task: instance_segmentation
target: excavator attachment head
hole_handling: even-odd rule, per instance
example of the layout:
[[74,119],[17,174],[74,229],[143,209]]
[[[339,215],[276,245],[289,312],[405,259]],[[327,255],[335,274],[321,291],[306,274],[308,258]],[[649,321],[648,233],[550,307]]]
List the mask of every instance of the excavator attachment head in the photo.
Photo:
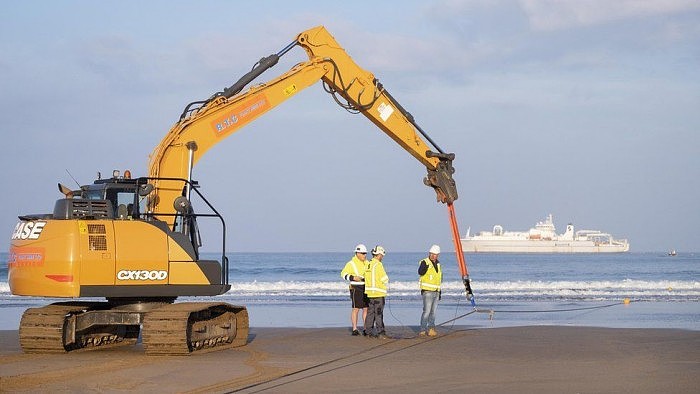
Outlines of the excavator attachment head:
[[450,204],[458,198],[458,193],[456,188],[456,184],[452,176],[455,171],[452,162],[455,156],[453,153],[448,154],[429,151],[425,153],[427,157],[435,157],[439,159],[439,162],[437,166],[434,170],[428,170],[428,174],[424,179],[424,184],[433,188],[437,195],[437,201],[443,203]]

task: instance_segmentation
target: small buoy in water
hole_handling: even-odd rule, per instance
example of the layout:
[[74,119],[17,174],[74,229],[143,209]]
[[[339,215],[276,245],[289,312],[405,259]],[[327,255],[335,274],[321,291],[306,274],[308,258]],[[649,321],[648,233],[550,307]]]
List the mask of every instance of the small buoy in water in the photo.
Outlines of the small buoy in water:
[[669,288],[666,290],[671,291],[673,290],[672,287],[667,287]]
[[623,301],[623,302],[625,305],[629,305],[630,304],[630,300],[629,298],[625,298]]

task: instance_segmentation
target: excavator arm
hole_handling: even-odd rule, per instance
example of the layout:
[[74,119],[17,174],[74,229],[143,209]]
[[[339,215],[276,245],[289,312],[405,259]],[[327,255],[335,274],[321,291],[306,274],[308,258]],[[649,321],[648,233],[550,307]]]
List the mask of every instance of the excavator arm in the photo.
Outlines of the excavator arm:
[[[150,156],[149,175],[156,189],[149,197],[149,210],[154,216],[163,215],[162,219],[174,215],[178,208],[172,205],[183,193],[189,198],[188,190],[183,190],[182,183],[173,179],[191,179],[192,168],[208,149],[304,89],[320,81],[339,104],[350,112],[361,113],[425,166],[428,172],[423,182],[436,191],[438,201],[450,205],[458,198],[456,187],[452,175],[454,154],[444,153],[415,122],[413,118],[389,93],[371,73],[358,66],[322,25],[299,34],[295,40],[279,52],[262,59],[245,75],[234,84],[206,100],[192,103],[187,106],[180,119],[171,129]],[[244,88],[265,71],[275,65],[281,57],[297,44],[306,50],[309,59],[294,66],[287,72],[265,83],[254,85],[244,92]],[[433,148],[427,145],[423,138],[429,142]]]
[[[451,164],[455,154],[445,154],[417,124],[412,115],[401,106],[372,74],[358,66],[352,59],[323,27],[316,27],[300,34],[296,41],[305,49],[310,59],[319,58],[325,59],[333,66],[332,71],[322,77],[326,90],[337,98],[339,94],[346,102],[336,101],[351,112],[356,111],[364,115],[391,138],[423,164],[429,171],[424,181],[426,185],[434,188],[439,202],[450,203],[458,198],[456,187],[452,175],[455,171]],[[438,152],[431,150],[418,134],[419,132]]]

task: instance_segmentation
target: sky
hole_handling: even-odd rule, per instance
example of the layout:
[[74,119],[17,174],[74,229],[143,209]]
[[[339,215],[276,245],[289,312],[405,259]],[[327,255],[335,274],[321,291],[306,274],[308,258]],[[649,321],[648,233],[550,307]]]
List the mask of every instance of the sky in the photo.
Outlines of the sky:
[[[629,240],[634,252],[700,252],[700,2],[691,0],[352,1],[117,1],[7,1],[0,16],[0,135],[4,141],[0,177],[4,190],[0,206],[0,228],[6,228],[6,251],[19,214],[52,213],[59,182],[72,186],[91,183],[98,172],[129,169],[136,175],[146,174],[148,157],[189,102],[205,99],[236,81],[261,58],[282,49],[302,31],[323,24],[359,65],[373,73],[444,152],[455,152],[455,176],[460,198],[454,203],[461,233],[489,230],[498,223],[508,230],[526,230],[552,213],[559,233],[571,222],[579,229],[598,229]],[[453,249],[447,209],[422,182],[426,169],[363,116],[350,114],[340,108],[318,83],[302,92],[211,149],[193,171],[202,191],[226,219],[228,252],[351,252],[357,243],[381,244],[389,251],[426,251],[434,242],[449,251]],[[308,57],[297,47],[257,81],[271,80]],[[205,251],[220,251],[220,228],[201,222]]]

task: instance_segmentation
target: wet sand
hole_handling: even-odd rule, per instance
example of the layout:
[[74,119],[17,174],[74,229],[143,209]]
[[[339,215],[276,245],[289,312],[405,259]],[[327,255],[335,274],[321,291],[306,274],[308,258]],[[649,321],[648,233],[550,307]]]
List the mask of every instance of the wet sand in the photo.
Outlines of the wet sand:
[[388,332],[394,339],[385,340],[351,336],[346,328],[251,328],[248,346],[228,350],[181,357],[146,356],[140,344],[130,347],[57,355],[23,354],[19,346],[17,331],[0,331],[0,392],[208,392],[277,392],[281,393],[336,392],[363,392],[588,393],[616,392],[645,393],[697,393],[700,385],[700,331],[664,329],[620,329],[581,327],[531,326],[527,327],[487,328],[456,327],[450,330],[441,329],[437,338],[417,338],[414,327],[389,327]]

